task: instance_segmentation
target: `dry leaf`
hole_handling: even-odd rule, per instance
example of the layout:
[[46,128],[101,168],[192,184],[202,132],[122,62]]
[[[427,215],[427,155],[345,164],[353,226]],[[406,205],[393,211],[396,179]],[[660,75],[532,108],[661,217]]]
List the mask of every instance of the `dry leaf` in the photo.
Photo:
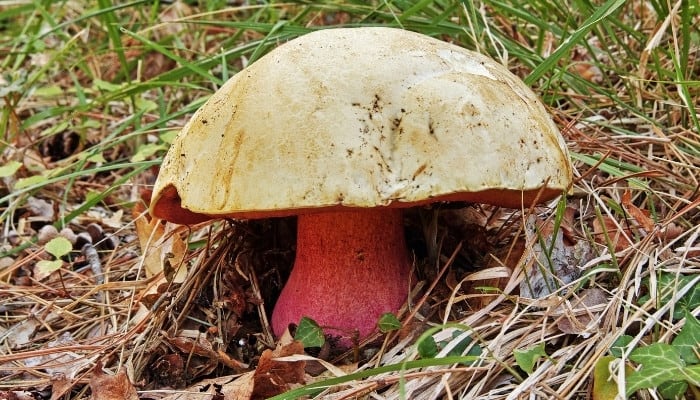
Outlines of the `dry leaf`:
[[74,382],[66,377],[67,376],[59,375],[51,378],[51,396],[50,400],[59,400],[63,398],[65,394],[69,392],[72,388]]
[[314,357],[304,354],[296,354],[289,356],[282,357],[278,357],[274,360],[279,361],[293,362],[296,361],[306,361],[318,363],[334,377],[339,377],[344,376],[356,370],[358,365],[355,363],[338,367],[331,363],[320,358]]
[[29,220],[33,222],[40,221],[50,223],[54,221],[54,206],[52,202],[37,198],[33,197],[29,197],[27,200],[26,207],[30,214]]
[[166,336],[167,341],[178,350],[188,357],[186,374],[190,378],[209,374],[217,367],[219,360],[218,353],[213,349],[212,345],[204,336],[200,335],[196,340],[191,338],[180,336],[171,338]]
[[563,332],[569,334],[577,334],[586,336],[598,329],[597,325],[591,326],[592,322],[600,315],[603,309],[597,309],[593,310],[592,308],[599,305],[603,305],[608,303],[608,298],[606,294],[603,290],[596,288],[590,288],[584,290],[569,301],[570,306],[565,307],[563,306],[558,307],[564,312],[564,317],[557,321],[558,328]]
[[614,220],[606,215],[602,217],[603,223],[598,219],[593,219],[593,228],[594,238],[599,244],[607,245],[608,239],[609,239],[613,246],[615,252],[619,252],[633,245],[631,239],[633,236],[631,231],[625,227],[624,229]]
[[221,390],[224,396],[224,400],[247,400],[252,398],[254,383],[254,371],[247,372],[249,373],[244,374],[228,384],[225,384]]
[[684,229],[676,224],[672,222],[662,228],[659,233],[660,238],[662,239],[665,244],[675,239],[684,233]]
[[305,369],[306,361],[294,361],[290,362],[274,360],[277,358],[284,357],[296,354],[304,354],[303,345],[297,341],[292,342],[292,343],[279,347],[274,350],[265,350],[261,356],[253,378],[254,382],[253,387],[252,399],[265,399],[282,393],[291,389],[293,384],[300,384],[305,382]]
[[197,393],[196,400],[250,400],[253,389],[253,378],[254,370],[241,375],[225,376],[202,380],[178,393],[162,398],[162,400],[188,400],[192,399],[192,393]]
[[149,219],[144,215],[145,207],[142,203],[136,203],[132,212],[134,219],[137,234],[144,258],[144,267],[149,277],[164,273],[169,282],[181,283],[185,280],[187,271],[183,262],[187,248],[187,244],[178,233],[171,232],[178,227],[172,224],[164,224],[158,219]]
[[30,316],[22,321],[11,326],[5,333],[7,343],[11,349],[15,349],[25,345],[31,342],[38,328],[43,325],[35,317],[30,314]]
[[[175,1],[164,9],[159,16],[159,21],[163,24],[159,26],[162,33],[168,35],[178,35],[181,31],[187,27],[187,24],[179,22],[183,17],[191,15],[193,13],[192,8],[188,6],[185,2],[179,1]],[[154,74],[149,76],[155,76]]]
[[508,35],[515,41],[528,48],[530,45],[528,38],[524,35],[518,31],[518,25],[512,20],[503,15],[497,14],[499,13],[495,13],[492,17],[495,23],[499,25],[504,32]]
[[0,400],[35,400],[34,396],[31,392],[27,391],[0,391]]
[[651,233],[654,229],[655,224],[653,220],[649,217],[650,213],[637,207],[632,203],[631,198],[631,194],[629,190],[625,190],[622,196],[621,203],[625,210],[642,228],[646,233]]
[[590,252],[586,242],[581,241],[568,246],[564,239],[564,228],[553,233],[553,221],[542,222],[537,220],[536,216],[530,215],[526,223],[525,234],[527,242],[531,244],[531,247],[525,256],[528,261],[525,265],[530,265],[526,278],[520,283],[520,292],[521,296],[534,299],[545,297],[562,287],[572,282],[579,277],[580,273],[578,266],[588,259]]
[[[93,356],[89,358],[75,351],[57,349],[54,351],[48,351],[44,354],[26,359],[24,364],[28,367],[35,367],[43,369],[50,375],[54,377],[64,377],[71,380],[75,378],[79,372],[87,368],[97,356]],[[69,347],[77,344],[70,332],[63,332],[60,336],[46,344],[46,349]],[[48,323],[48,317],[45,322]]]
[[193,354],[214,359],[217,357],[217,353],[213,348],[212,344],[200,335],[196,340],[183,336],[179,336],[171,338],[166,336],[166,340],[180,351],[186,354]]
[[136,390],[128,379],[125,369],[121,369],[116,375],[109,375],[104,373],[101,362],[97,362],[92,372],[89,384],[92,392],[91,400],[139,400]]
[[217,350],[218,360],[222,363],[228,367],[236,371],[240,371],[249,368],[249,365],[242,362],[233,358],[222,350],[219,349]]
[[599,67],[592,63],[596,60],[591,57],[586,49],[579,47],[575,47],[572,53],[572,60],[573,62],[572,67],[575,73],[576,73],[584,79],[594,83],[601,83],[603,80],[603,74]]
[[182,355],[175,353],[170,353],[160,357],[152,363],[149,369],[153,371],[154,375],[160,385],[177,388],[183,387],[186,382],[185,363]]

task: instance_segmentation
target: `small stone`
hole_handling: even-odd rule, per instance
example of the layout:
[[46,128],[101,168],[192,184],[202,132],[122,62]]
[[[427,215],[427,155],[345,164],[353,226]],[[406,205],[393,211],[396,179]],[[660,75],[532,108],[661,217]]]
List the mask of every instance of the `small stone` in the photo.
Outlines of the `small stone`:
[[9,257],[4,257],[0,258],[0,271],[1,271],[13,265],[15,261],[13,258]]
[[75,246],[75,245],[77,241],[77,236],[73,231],[72,229],[66,227],[62,229],[59,233],[60,235],[68,240]]
[[52,239],[60,235],[58,231],[53,225],[45,225],[41,228],[40,228],[37,234],[37,241],[39,245],[43,245],[47,243]]
[[91,243],[97,243],[104,238],[104,231],[102,227],[98,224],[96,223],[91,223],[86,227],[87,231],[92,239]]
[[86,244],[93,244],[91,235],[87,232],[82,232],[77,235],[76,243],[75,241],[74,246],[74,248],[79,249],[80,249]]

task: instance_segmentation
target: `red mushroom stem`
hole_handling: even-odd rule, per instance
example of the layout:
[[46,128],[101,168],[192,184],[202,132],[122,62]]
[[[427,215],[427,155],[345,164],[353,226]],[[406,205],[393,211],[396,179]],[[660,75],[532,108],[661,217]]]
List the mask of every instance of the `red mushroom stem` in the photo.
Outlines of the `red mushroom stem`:
[[359,338],[364,338],[374,331],[379,317],[386,312],[396,312],[406,300],[410,284],[410,271],[411,267],[405,242],[401,210],[385,208],[310,214],[298,216],[296,260],[290,276],[275,306],[272,316],[272,326],[276,335],[281,335],[290,323],[298,323],[302,316],[311,318],[324,328],[325,333],[342,337],[339,344],[344,348],[351,345],[353,332],[359,333]]

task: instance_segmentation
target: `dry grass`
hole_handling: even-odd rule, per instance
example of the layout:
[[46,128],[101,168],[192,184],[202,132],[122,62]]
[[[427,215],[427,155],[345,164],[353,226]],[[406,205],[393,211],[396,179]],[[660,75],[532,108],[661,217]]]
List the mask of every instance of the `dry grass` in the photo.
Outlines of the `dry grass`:
[[[410,399],[459,398],[518,399],[592,399],[594,369],[622,336],[632,343],[610,362],[610,376],[623,391],[628,382],[631,350],[657,343],[672,343],[687,323],[686,316],[700,313],[700,134],[696,108],[700,101],[700,38],[693,27],[700,25],[698,2],[628,2],[624,5],[572,2],[565,13],[547,2],[403,2],[248,5],[123,4],[113,9],[102,0],[92,9],[76,2],[0,4],[3,109],[0,119],[2,233],[0,239],[0,390],[28,391],[41,398],[88,398],[96,362],[113,373],[123,367],[144,398],[161,398],[214,377],[237,394],[245,393],[246,372],[258,363],[262,351],[275,345],[265,316],[280,290],[294,253],[293,219],[250,222],[223,221],[160,232],[145,216],[143,205],[157,165],[177,129],[221,82],[277,44],[319,25],[384,24],[416,30],[490,54],[535,87],[549,107],[572,152],[576,181],[573,193],[560,203],[526,212],[465,205],[439,212],[440,248],[425,242],[418,211],[409,215],[406,231],[418,259],[416,271],[421,281],[412,305],[401,314],[403,328],[345,355],[314,354],[344,369],[319,368],[307,382],[279,399],[312,394],[327,398]],[[59,270],[48,274],[36,262],[53,258],[43,247],[52,234],[50,226],[82,235]],[[556,277],[568,280],[534,299],[522,295],[536,283],[536,271],[558,267]],[[658,389],[643,389],[632,398],[662,398]],[[536,354],[531,372],[516,355]],[[614,18],[587,19],[606,6]],[[684,398],[700,398],[700,388],[689,385]],[[433,249],[441,255],[436,265],[425,261]],[[424,347],[433,343],[438,351],[427,358]],[[164,254],[172,270],[159,264]],[[178,266],[187,270],[173,281]]]

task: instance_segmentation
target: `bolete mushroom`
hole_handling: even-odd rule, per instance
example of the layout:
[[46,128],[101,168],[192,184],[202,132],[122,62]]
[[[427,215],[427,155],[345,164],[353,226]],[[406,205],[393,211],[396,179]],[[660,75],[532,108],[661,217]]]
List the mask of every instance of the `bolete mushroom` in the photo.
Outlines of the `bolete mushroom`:
[[564,140],[535,94],[503,66],[484,56],[423,35],[398,29],[376,27],[320,30],[282,44],[230,79],[199,109],[178,135],[164,159],[155,187],[150,211],[154,216],[183,225],[215,218],[253,219],[298,215],[297,260],[272,314],[272,328],[277,335],[306,315],[345,339],[340,343],[349,344],[350,332],[357,331],[362,339],[372,332],[381,313],[396,311],[406,299],[410,286],[411,263],[404,239],[401,209],[439,201],[465,201],[517,208],[552,199],[568,190],[573,174]]

